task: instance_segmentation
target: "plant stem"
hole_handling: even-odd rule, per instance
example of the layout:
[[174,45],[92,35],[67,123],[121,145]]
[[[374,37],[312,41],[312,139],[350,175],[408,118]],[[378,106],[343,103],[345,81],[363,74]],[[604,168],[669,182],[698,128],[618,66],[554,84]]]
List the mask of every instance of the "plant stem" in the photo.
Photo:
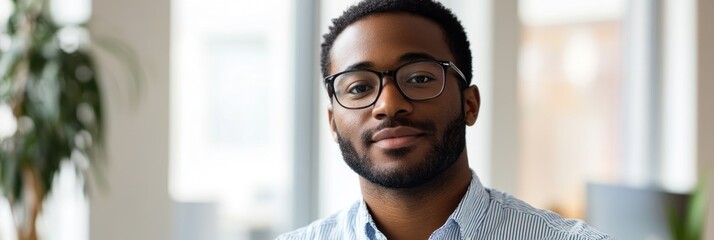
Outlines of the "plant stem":
[[23,181],[24,193],[23,200],[24,204],[23,208],[24,212],[24,222],[18,225],[17,231],[19,240],[37,240],[36,221],[41,210],[43,197],[42,194],[42,187],[40,183],[39,178],[35,169],[31,167],[23,167]]

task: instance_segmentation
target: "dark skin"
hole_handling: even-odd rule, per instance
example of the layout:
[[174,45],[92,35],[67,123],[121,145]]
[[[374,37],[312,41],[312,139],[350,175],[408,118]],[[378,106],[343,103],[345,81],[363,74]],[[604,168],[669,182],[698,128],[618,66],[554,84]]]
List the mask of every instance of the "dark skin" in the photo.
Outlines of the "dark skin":
[[[441,140],[443,132],[449,123],[463,111],[466,125],[472,126],[477,118],[480,105],[479,90],[474,86],[461,90],[458,84],[461,80],[453,70],[449,70],[444,91],[439,97],[430,100],[414,102],[402,97],[392,77],[385,77],[381,94],[375,105],[362,109],[345,109],[334,101],[328,109],[328,115],[331,129],[336,142],[338,133],[342,138],[353,142],[358,154],[367,154],[374,162],[377,170],[398,173],[403,172],[421,161],[426,161],[423,157],[432,147],[426,136],[397,136],[388,144],[379,145],[373,144],[367,146],[360,143],[360,135],[367,129],[374,128],[384,121],[398,117],[431,121],[435,123],[437,130],[432,134]],[[384,13],[370,16],[360,20],[347,27],[335,41],[332,49],[329,73],[333,74],[355,66],[381,71],[391,70],[405,63],[416,60],[409,56],[419,55],[430,56],[435,59],[455,62],[442,29],[435,22],[418,16],[405,13]],[[465,149],[453,165],[438,176],[424,184],[413,188],[386,188],[360,177],[361,192],[371,214],[381,232],[391,239],[426,239],[437,229],[443,225],[462,199],[470,183],[472,175]],[[385,147],[410,147],[411,151],[404,156],[398,158],[384,153]]]

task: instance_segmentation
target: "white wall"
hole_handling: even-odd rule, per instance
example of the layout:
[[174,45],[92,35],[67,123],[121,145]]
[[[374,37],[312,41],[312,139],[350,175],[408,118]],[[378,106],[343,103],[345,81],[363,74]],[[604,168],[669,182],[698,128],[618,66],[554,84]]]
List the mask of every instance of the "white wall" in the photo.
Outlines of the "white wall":
[[518,154],[520,147],[518,120],[517,75],[520,40],[520,20],[518,14],[518,0],[490,0],[487,4],[490,10],[490,18],[491,24],[487,33],[490,37],[489,41],[490,47],[487,51],[489,68],[484,70],[490,74],[490,89],[484,91],[491,91],[491,97],[492,103],[483,102],[482,104],[491,106],[492,115],[490,121],[491,131],[490,129],[491,154],[490,158],[492,187],[514,194],[517,193],[519,156]]
[[705,236],[703,239],[714,240],[714,220],[714,112],[714,83],[714,45],[714,27],[710,24],[714,23],[714,1],[708,0],[699,0],[697,8],[697,50],[698,106],[698,148],[698,161],[699,175],[708,177],[710,198],[709,199],[709,211],[705,229]]
[[170,238],[171,216],[171,204],[168,193],[169,135],[169,86],[170,0],[145,1],[141,0],[95,0],[92,7],[93,15],[90,25],[93,34],[117,39],[132,48],[134,54],[138,57],[144,76],[139,99],[131,99],[130,89],[131,85],[126,69],[114,58],[94,46],[99,55],[98,61],[102,79],[102,89],[105,94],[105,110],[108,129],[106,143],[107,166],[104,170],[105,186],[92,192],[90,205],[90,239],[112,240],[141,239],[161,240]]

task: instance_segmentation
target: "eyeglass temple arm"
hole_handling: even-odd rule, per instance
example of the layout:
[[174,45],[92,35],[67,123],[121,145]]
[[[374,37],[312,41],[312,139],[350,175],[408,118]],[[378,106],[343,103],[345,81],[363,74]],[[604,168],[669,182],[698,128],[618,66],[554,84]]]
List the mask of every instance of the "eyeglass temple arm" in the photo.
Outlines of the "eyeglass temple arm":
[[448,62],[449,67],[450,67],[461,77],[464,82],[464,83],[468,84],[468,83],[465,76],[461,70],[453,63],[452,62]]

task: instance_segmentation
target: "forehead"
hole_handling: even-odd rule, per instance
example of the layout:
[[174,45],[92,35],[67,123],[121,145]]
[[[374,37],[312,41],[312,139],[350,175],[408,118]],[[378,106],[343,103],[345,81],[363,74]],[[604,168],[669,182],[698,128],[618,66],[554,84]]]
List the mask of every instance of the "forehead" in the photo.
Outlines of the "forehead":
[[405,13],[383,13],[369,16],[350,25],[339,35],[333,44],[330,55],[330,64],[329,73],[333,74],[344,70],[348,67],[360,63],[366,63],[376,70],[389,70],[401,64],[400,58],[406,54],[413,53],[427,54],[439,60],[453,61],[453,57],[447,44],[445,35],[441,27],[431,20],[416,15]]

